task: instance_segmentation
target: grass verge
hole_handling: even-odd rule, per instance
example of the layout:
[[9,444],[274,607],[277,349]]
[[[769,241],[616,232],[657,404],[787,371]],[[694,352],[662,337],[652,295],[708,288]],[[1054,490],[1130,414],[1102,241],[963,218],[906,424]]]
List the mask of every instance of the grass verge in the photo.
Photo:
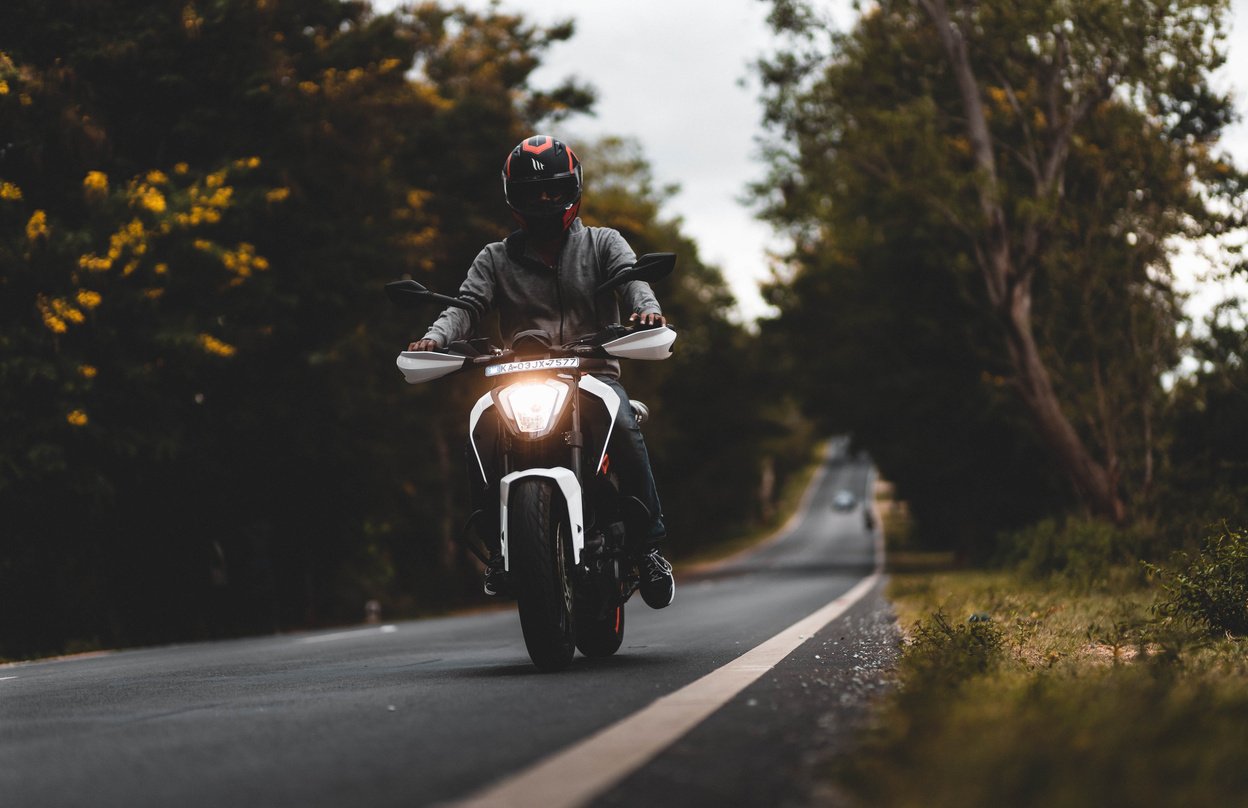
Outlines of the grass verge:
[[[1036,577],[1019,570],[959,571],[916,555],[905,558],[905,568],[891,572],[890,594],[907,638],[893,691],[882,706],[859,751],[835,773],[835,779],[865,806],[1220,806],[1248,804],[1248,641],[1210,623],[1201,600],[1182,588],[1227,555],[1225,535],[1183,572],[1162,573],[1149,582],[1134,570],[1112,569],[1090,586],[1085,575]],[[1222,562],[1222,584],[1245,574]]]

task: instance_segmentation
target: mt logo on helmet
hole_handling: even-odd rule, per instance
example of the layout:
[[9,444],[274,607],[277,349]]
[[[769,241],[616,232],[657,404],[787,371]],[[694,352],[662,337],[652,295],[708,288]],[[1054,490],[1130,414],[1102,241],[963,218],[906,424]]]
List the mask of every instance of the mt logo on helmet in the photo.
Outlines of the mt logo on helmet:
[[502,172],[504,192],[507,203],[522,228],[537,238],[551,239],[559,236],[569,228],[579,212],[583,182],[582,166],[571,148],[562,142],[546,135],[535,135],[524,140],[514,148],[506,159]]

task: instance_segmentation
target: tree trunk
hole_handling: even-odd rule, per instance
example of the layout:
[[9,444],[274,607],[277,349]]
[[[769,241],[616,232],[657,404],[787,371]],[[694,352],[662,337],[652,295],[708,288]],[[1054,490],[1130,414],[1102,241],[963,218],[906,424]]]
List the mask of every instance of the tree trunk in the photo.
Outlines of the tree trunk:
[[1005,330],[1008,350],[1017,375],[1016,387],[1044,442],[1052,452],[1079,496],[1095,512],[1120,524],[1126,520],[1126,508],[1110,472],[1091,455],[1063,411],[1035,342],[1030,319],[1030,290],[1016,287],[1006,314]]
[[[958,88],[977,171],[976,183],[982,220],[977,228],[976,256],[987,287],[988,297],[1003,322],[1009,355],[1016,374],[1016,387],[1041,437],[1082,500],[1095,512],[1121,524],[1126,518],[1126,509],[1110,470],[1093,457],[1065,415],[1035,341],[1031,318],[1031,286],[1034,268],[1034,249],[1040,239],[1040,224],[1034,220],[1023,223],[1021,264],[1015,254],[1001,192],[993,139],[962,31],[951,17],[945,0],[918,0],[931,19],[944,48]],[[1049,197],[1059,188],[1073,126],[1090,102],[1086,99],[1071,111],[1053,142],[1036,190],[1038,201]]]

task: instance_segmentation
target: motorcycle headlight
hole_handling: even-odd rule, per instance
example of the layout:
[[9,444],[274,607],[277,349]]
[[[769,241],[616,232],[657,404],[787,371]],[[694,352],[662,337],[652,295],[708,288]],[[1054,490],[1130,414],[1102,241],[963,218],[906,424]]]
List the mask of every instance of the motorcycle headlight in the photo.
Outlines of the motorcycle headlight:
[[544,434],[553,428],[569,394],[568,384],[554,379],[547,379],[543,381],[519,382],[505,387],[498,391],[498,400],[506,417],[519,432],[535,437]]

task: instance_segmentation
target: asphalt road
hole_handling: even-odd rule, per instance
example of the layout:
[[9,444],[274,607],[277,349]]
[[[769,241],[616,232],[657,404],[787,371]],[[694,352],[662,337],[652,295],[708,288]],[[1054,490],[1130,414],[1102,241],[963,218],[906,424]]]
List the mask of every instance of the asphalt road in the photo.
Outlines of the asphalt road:
[[[0,804],[8,806],[413,806],[452,803],[532,766],[734,660],[849,591],[875,567],[875,538],[864,529],[860,507],[844,513],[830,507],[834,491],[847,488],[862,497],[871,479],[869,465],[832,454],[807,496],[804,509],[781,538],[696,578],[679,580],[676,602],[665,611],[650,611],[636,598],[628,605],[625,644],[615,656],[594,661],[578,657],[567,672],[540,675],[528,661],[513,610],[346,630],[119,652],[63,660],[0,666]],[[845,614],[834,620],[699,725],[594,800],[597,805],[802,805],[818,790],[823,760],[846,745],[895,648],[891,622],[877,586]]]

